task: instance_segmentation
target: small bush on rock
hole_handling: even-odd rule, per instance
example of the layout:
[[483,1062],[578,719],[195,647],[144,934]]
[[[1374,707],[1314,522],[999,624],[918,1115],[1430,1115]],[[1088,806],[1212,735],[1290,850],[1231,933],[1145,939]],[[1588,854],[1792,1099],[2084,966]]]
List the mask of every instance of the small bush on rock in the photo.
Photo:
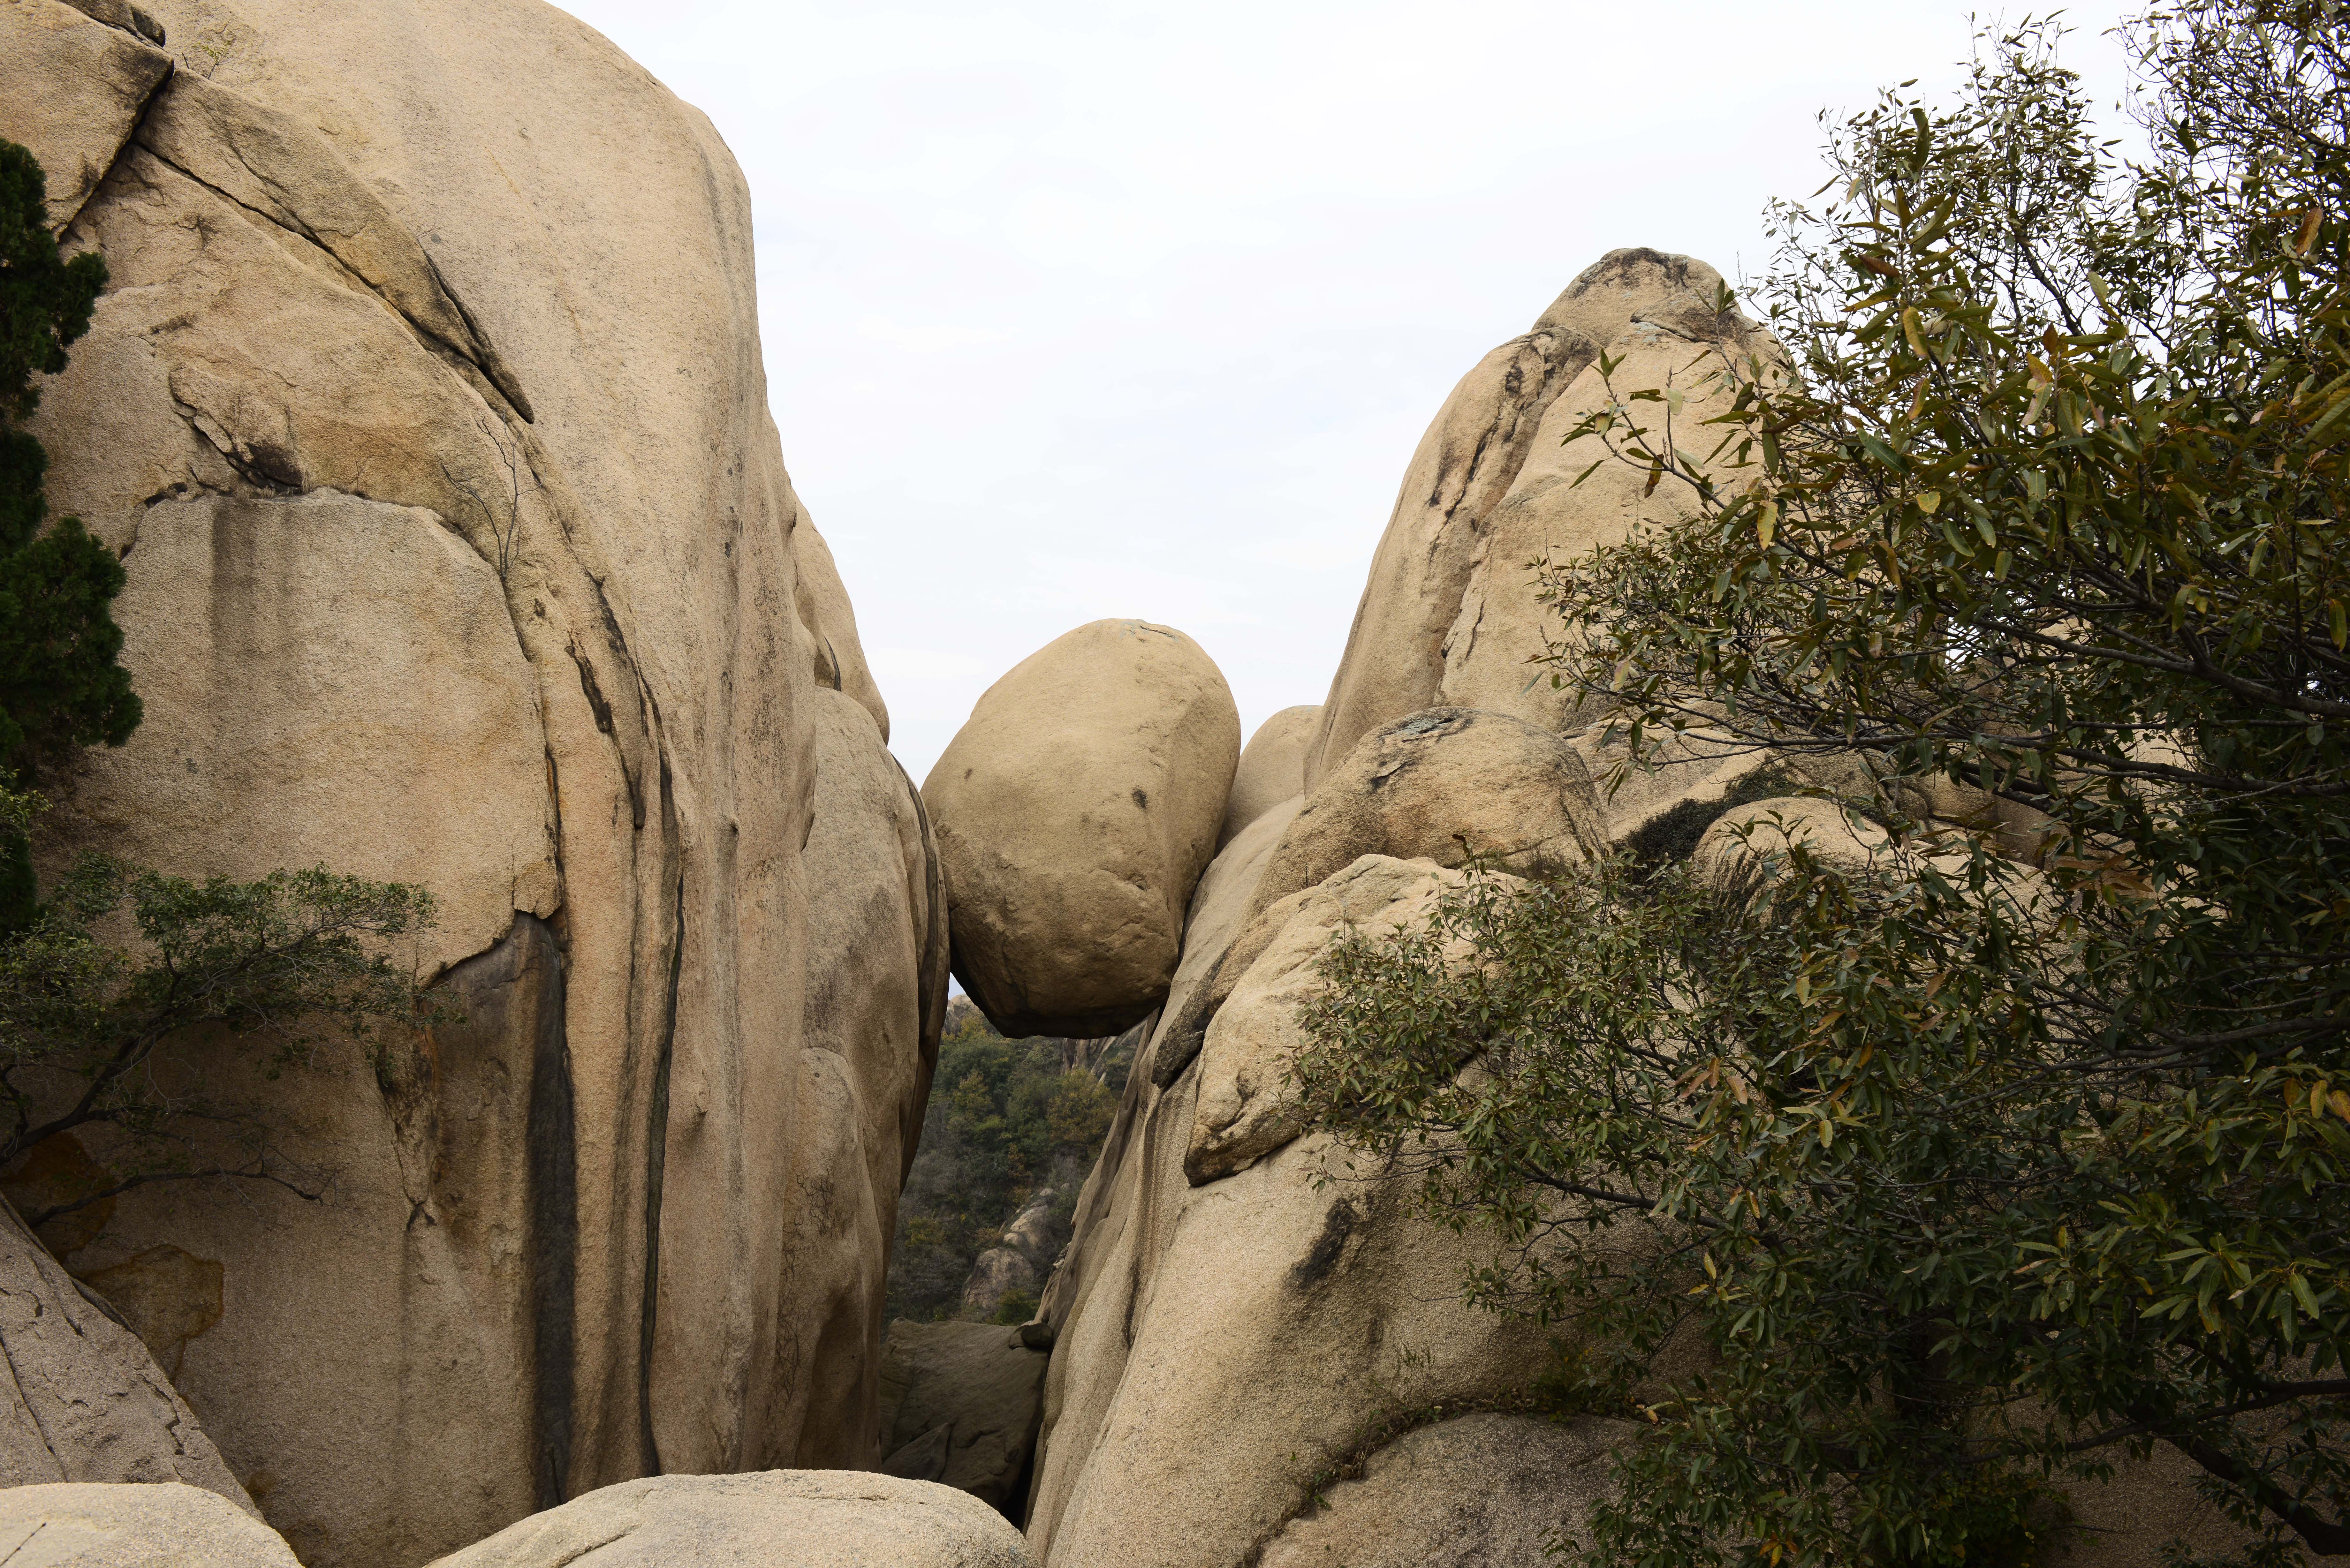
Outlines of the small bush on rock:
[[[195,883],[93,856],[83,858],[28,922],[0,937],[0,1171],[13,1171],[47,1140],[68,1135],[96,1144],[103,1163],[68,1190],[26,1205],[23,1218],[35,1228],[152,1181],[209,1175],[266,1179],[308,1193],[325,1175],[290,1161],[273,1147],[270,1108],[224,1090],[224,1069],[240,1059],[265,1081],[310,1060],[328,1039],[376,1043],[385,1029],[429,1023],[411,969],[398,961],[399,942],[431,927],[434,901],[423,888],[338,876],[322,867],[241,882],[220,877]],[[28,827],[32,803],[23,794],[0,790],[0,823]],[[136,940],[120,943],[123,923]]]

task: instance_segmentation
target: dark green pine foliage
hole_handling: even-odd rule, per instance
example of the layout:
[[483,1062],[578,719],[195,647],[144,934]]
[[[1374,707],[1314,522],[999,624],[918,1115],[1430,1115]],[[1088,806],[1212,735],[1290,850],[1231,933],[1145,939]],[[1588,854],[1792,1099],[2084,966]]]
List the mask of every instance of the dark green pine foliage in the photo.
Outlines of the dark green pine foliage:
[[[23,782],[38,756],[65,745],[123,744],[140,721],[141,706],[117,659],[123,639],[109,610],[126,578],[116,556],[70,515],[46,528],[45,451],[21,426],[38,404],[35,376],[57,374],[68,365],[67,348],[85,332],[108,269],[94,253],[63,260],[47,225],[45,175],[26,148],[0,140],[0,782]],[[0,829],[0,930],[18,927],[32,915],[36,896],[26,842],[21,832]]]

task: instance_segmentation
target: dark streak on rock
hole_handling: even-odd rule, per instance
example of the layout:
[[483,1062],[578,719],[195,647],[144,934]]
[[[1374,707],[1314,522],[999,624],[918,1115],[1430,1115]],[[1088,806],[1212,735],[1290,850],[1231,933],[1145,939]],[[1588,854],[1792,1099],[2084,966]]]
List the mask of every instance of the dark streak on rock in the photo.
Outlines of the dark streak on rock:
[[1333,1204],[1326,1219],[1324,1229],[1304,1259],[1292,1268],[1288,1281],[1292,1289],[1301,1293],[1309,1293],[1329,1277],[1336,1269],[1348,1240],[1363,1219],[1352,1198],[1342,1198]]
[[534,1339],[533,1410],[538,1507],[546,1509],[566,1501],[573,1432],[577,1242],[577,1148],[573,1083],[569,1064],[563,957],[551,929],[535,916],[517,913],[516,930],[529,941],[546,978],[534,1033],[526,1154]]
[[656,1340],[661,1219],[671,1072],[685,941],[685,897],[682,867],[676,877],[675,926],[667,989],[664,1026],[655,1068],[648,1127],[643,1288],[639,1327],[639,1403],[642,1474],[664,1474],[652,1420],[652,1363]]

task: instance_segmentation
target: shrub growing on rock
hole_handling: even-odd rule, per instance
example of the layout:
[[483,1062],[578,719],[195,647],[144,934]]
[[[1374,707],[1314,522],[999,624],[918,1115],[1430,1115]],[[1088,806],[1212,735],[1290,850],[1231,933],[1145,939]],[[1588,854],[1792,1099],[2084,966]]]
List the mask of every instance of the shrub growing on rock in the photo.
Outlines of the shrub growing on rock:
[[[227,1057],[247,1058],[266,1080],[305,1063],[329,1038],[374,1044],[386,1029],[430,1023],[411,971],[399,962],[398,941],[431,926],[434,902],[425,889],[337,875],[322,867],[241,882],[220,877],[192,882],[89,855],[77,865],[28,922],[0,937],[0,1171],[13,1171],[47,1141],[67,1134],[96,1146],[103,1164],[25,1208],[26,1222],[36,1227],[154,1180],[206,1177],[257,1178],[307,1191],[328,1174],[292,1165],[272,1147],[269,1107],[232,1097],[219,1084]],[[0,826],[29,826],[31,801],[0,789]],[[137,937],[133,947],[109,938],[125,921]],[[194,1062],[174,1054],[173,1042],[205,1053]]]
[[[1788,754],[1861,750],[1881,775],[1948,779],[2036,826],[2027,844],[1929,820],[1898,790],[1880,804],[1890,843],[1862,864],[1793,844],[1744,878],[1619,858],[1513,898],[1472,888],[1423,938],[1337,950],[1295,1074],[1311,1112],[1348,1143],[1419,1165],[1435,1211],[1500,1232],[1506,1261],[1470,1282],[1484,1304],[1572,1327],[1577,1397],[1647,1415],[1655,1440],[1623,1454],[1585,1562],[1934,1564],[2028,1560],[2048,1489],[2165,1443],[2189,1458],[2266,1562],[2350,1546],[2350,28],[2335,6],[2295,0],[2192,0],[2132,25],[2154,152],[2143,167],[2118,164],[2043,27],[1995,38],[1953,108],[1892,94],[1834,130],[1826,206],[1776,209],[1785,247],[1765,289],[1788,365],[1692,358],[1679,385],[1625,388],[1568,439],[1685,493],[1687,521],[1542,573],[1562,623],[1554,671],[1645,741],[1705,727]],[[1734,410],[1698,430],[1679,417],[1697,380],[1734,385]],[[1440,963],[1447,937],[1485,961]]]

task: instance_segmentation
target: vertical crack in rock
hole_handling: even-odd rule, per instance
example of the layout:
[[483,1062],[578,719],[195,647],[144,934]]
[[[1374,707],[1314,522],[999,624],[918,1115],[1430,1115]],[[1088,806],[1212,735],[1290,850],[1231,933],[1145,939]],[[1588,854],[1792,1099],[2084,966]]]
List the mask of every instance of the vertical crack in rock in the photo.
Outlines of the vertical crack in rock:
[[948,936],[944,869],[936,845],[934,828],[920,789],[893,753],[887,753],[899,771],[911,805],[924,854],[924,880],[929,906],[920,962],[923,986],[920,1000],[919,1032],[933,1054],[943,1023],[946,1000],[945,986],[930,984],[930,977],[937,972]]
[[545,1509],[564,1502],[571,1457],[575,1379],[575,1334],[577,1242],[577,1151],[573,1085],[568,1054],[566,976],[562,953],[551,929],[535,916],[518,912],[517,924],[536,945],[548,979],[535,1028],[527,1138],[527,1172],[534,1322],[533,1396],[538,1507]]
[[[564,827],[559,766],[551,740],[546,738],[546,728],[543,717],[541,727],[546,774],[547,799],[549,813],[549,843],[555,867],[557,903],[551,915],[565,919],[567,933],[569,919],[566,907],[569,895],[564,850]],[[568,942],[565,936],[557,936],[558,950],[568,951]],[[529,653],[525,646],[524,658],[529,662]]]
[[[638,687],[639,738],[657,749],[660,743],[650,732],[659,724],[658,704],[650,704],[644,680],[612,605],[604,579],[589,572],[585,573],[595,591],[597,606],[609,642],[617,657],[626,664]],[[630,799],[633,829],[642,831],[648,820],[645,792],[639,770],[628,767],[627,746],[616,732],[614,739]],[[665,811],[668,801],[667,759],[664,753],[660,757]],[[602,716],[608,717],[614,712],[608,701]],[[649,722],[646,711],[650,703],[653,710]]]
[[884,748],[899,775],[913,812],[921,852],[925,917],[918,971],[919,994],[917,1046],[918,1068],[916,1093],[910,1096],[900,1112],[900,1185],[901,1190],[916,1158],[925,1108],[934,1085],[947,1002],[950,931],[945,872],[932,823],[919,787],[900,763]]
[[667,990],[663,1032],[654,1073],[649,1123],[643,1285],[639,1368],[640,1438],[643,1474],[664,1474],[652,1419],[652,1368],[656,1340],[661,1216],[671,1082],[685,938],[685,897],[683,867],[677,873],[675,906],[676,924]]

